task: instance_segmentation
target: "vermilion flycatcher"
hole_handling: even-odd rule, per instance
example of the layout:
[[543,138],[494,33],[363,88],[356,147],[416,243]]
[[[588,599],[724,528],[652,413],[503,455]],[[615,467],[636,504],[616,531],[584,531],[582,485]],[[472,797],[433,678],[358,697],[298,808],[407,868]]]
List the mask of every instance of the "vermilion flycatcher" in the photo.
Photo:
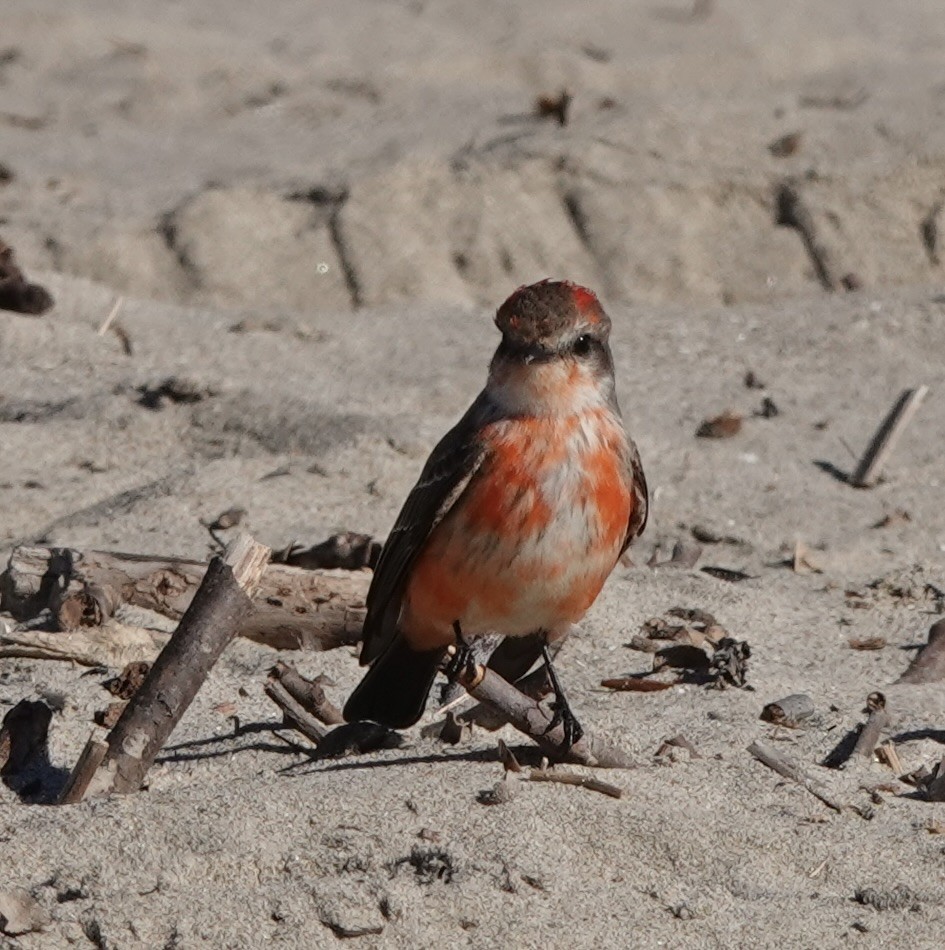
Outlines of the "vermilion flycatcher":
[[[636,448],[624,429],[615,393],[614,369],[608,341],[611,323],[593,292],[566,281],[545,281],[518,289],[498,310],[495,322],[502,335],[484,389],[460,421],[436,446],[402,509],[384,547],[368,593],[361,662],[371,666],[343,710],[348,721],[368,719],[401,729],[419,720],[435,675],[449,646],[477,635],[492,634],[533,640],[544,655],[556,694],[556,721],[563,719],[569,745],[581,735],[554,673],[547,645],[585,614],[631,540],[643,530],[647,515],[647,487]],[[508,657],[526,657],[526,671],[538,654],[505,641],[489,663],[494,667],[506,643]]]

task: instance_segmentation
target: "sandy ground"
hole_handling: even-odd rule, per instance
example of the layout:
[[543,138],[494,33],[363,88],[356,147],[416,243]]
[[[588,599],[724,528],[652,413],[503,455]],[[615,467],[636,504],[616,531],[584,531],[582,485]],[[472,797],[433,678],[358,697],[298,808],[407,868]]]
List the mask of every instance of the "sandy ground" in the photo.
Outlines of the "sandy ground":
[[[208,557],[210,539],[200,522],[239,505],[254,536],[273,547],[353,529],[383,537],[431,446],[479,390],[496,338],[490,312],[516,284],[554,274],[598,287],[612,315],[619,396],[649,478],[654,514],[630,566],[618,569],[558,665],[584,724],[617,737],[640,767],[606,776],[625,790],[620,801],[568,787],[526,784],[507,805],[482,806],[476,796],[501,778],[494,735],[481,733],[453,748],[407,733],[402,748],[339,761],[309,761],[271,736],[278,717],[261,689],[275,652],[240,641],[224,655],[140,795],[61,808],[29,805],[0,785],[0,892],[26,888],[49,919],[43,931],[0,940],[10,947],[380,946],[565,947],[939,947],[945,916],[945,806],[924,801],[877,762],[838,772],[818,765],[857,722],[869,691],[886,691],[904,771],[939,760],[945,735],[942,686],[892,686],[945,606],[943,479],[945,310],[936,234],[945,181],[943,19],[938,0],[822,4],[737,0],[696,7],[667,3],[339,2],[122,4],[8,0],[0,43],[0,162],[13,176],[0,186],[0,235],[58,302],[44,318],[0,314],[0,557],[22,541]],[[625,646],[644,621],[674,606],[701,607],[752,648],[748,690],[680,686],[655,694],[609,693],[599,680],[648,669],[650,658]],[[0,658],[0,714],[24,697],[52,700],[50,788],[70,769],[108,695],[100,675],[63,663]],[[855,490],[842,481],[900,390],[923,383],[932,390],[875,490]],[[834,812],[752,760],[745,747],[758,738],[799,760],[839,799],[872,812]],[[778,731],[758,719],[763,705],[796,691],[810,694],[817,710],[806,729]],[[303,673],[329,673],[340,701],[359,677],[352,653],[295,656]],[[777,194],[786,183],[797,189],[818,237],[814,252],[778,221]],[[643,566],[697,530],[730,539],[705,546],[694,570]],[[194,384],[201,400],[146,409],[139,394],[172,375]],[[734,439],[695,439],[699,422],[728,408],[746,416]],[[531,116],[536,96],[572,93],[567,126]],[[789,558],[798,539],[811,548],[821,573],[795,574]],[[96,332],[118,297],[130,355],[115,335]],[[664,738],[683,733],[700,755],[654,756]],[[767,146],[799,131],[797,151],[778,157]],[[706,565],[746,572],[735,584],[700,571]],[[853,651],[849,639],[886,638],[880,651]],[[781,411],[773,419],[755,415],[767,395]],[[824,292],[845,279],[857,292]],[[745,388],[749,369],[765,388]]]

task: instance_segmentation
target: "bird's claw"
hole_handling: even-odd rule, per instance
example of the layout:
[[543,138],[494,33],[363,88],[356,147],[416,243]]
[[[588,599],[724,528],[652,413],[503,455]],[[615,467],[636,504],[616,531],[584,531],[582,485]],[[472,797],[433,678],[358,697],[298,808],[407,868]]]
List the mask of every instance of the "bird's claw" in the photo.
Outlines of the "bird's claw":
[[553,714],[552,718],[543,734],[547,734],[560,725],[562,727],[563,737],[561,745],[562,754],[566,754],[584,736],[584,731],[571,709],[555,669],[546,639],[542,647],[542,653],[548,675],[555,697],[551,707]]
[[450,683],[455,683],[464,675],[468,677],[474,675],[476,666],[475,655],[472,648],[463,635],[459,620],[453,622],[453,628],[456,639],[455,651],[443,670],[444,674]]
[[475,658],[472,648],[464,643],[458,643],[453,655],[443,669],[444,674],[449,682],[455,683],[464,675],[468,676],[475,672]]
[[542,735],[546,735],[560,725],[563,732],[563,740],[561,744],[562,751],[566,753],[584,736],[584,730],[566,702],[563,698],[557,699],[552,703],[553,716]]

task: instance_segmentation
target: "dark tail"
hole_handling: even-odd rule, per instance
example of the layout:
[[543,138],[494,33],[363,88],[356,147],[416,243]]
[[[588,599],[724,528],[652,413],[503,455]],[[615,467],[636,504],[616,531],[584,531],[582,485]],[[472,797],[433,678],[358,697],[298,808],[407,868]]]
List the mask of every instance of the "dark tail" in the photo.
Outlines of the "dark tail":
[[406,728],[417,722],[423,713],[428,695],[446,650],[414,651],[408,646],[401,635],[397,634],[391,644],[371,665],[360,683],[349,698],[344,708],[344,717],[349,722],[368,720],[393,728]]

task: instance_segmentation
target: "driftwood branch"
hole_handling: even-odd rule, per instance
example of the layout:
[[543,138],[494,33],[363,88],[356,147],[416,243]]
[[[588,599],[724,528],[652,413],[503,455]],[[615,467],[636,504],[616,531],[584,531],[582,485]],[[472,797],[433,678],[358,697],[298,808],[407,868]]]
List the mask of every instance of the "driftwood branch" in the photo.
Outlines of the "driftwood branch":
[[902,432],[912,419],[928,392],[928,386],[922,385],[914,389],[908,389],[903,392],[878,429],[857,466],[850,477],[850,484],[856,487],[867,488],[875,485]]
[[920,650],[897,682],[901,684],[917,684],[935,682],[945,679],[945,618],[937,621],[929,630],[928,641]]
[[[49,608],[67,625],[106,614],[115,600],[152,610],[178,621],[189,606],[208,569],[206,563],[194,560],[58,548],[19,546],[13,551],[7,568],[0,576],[0,607],[23,621]],[[265,570],[252,604],[239,619],[238,634],[276,648],[321,650],[358,643],[364,616],[364,601],[371,576],[366,572],[304,570],[271,563]]]
[[837,801],[817,788],[818,783],[798,765],[778,752],[758,742],[753,742],[748,748],[748,752],[760,762],[780,775],[803,788],[833,810],[840,812],[843,808]]
[[477,664],[461,672],[456,679],[474,699],[493,708],[515,728],[533,740],[550,759],[601,768],[633,768],[634,764],[627,754],[602,738],[586,734],[563,755],[564,731],[560,724],[548,731],[553,715],[533,699],[522,693],[492,670]]
[[89,666],[101,665],[120,668],[132,661],[155,659],[164,638],[142,628],[126,625],[109,618],[102,626],[67,632],[52,632],[40,630],[0,630],[0,657],[21,657],[70,661]]
[[108,737],[107,747],[97,768],[90,768],[89,761],[98,758],[100,750],[87,748],[80,759],[81,773],[70,779],[61,802],[80,801],[84,796],[111,792],[126,793],[138,791],[155,758],[199,690],[213,666],[239,628],[240,620],[252,607],[252,595],[257,587],[271,551],[244,534],[231,545],[225,559],[214,558],[178,627]]

